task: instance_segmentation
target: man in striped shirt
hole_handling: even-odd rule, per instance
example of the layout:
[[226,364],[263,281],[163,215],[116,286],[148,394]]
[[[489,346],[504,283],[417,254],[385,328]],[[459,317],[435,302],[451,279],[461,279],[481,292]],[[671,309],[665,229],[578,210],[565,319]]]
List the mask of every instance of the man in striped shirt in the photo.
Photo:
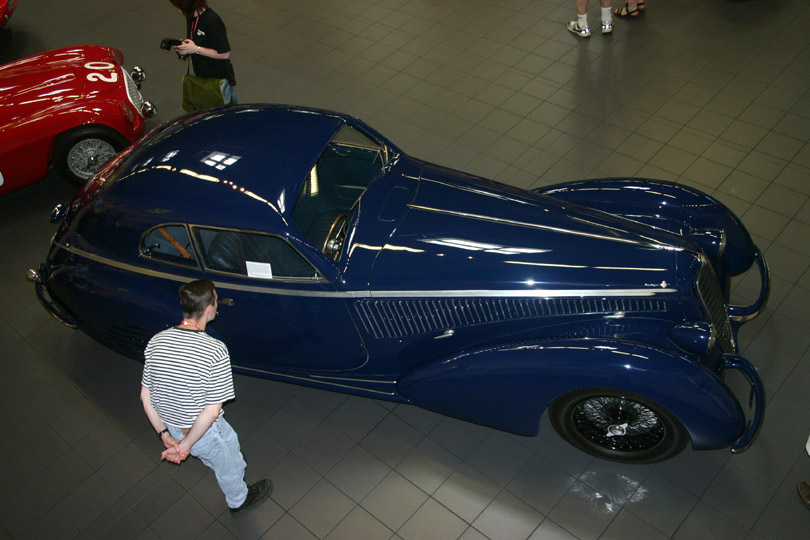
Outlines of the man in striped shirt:
[[203,279],[190,282],[180,288],[180,300],[183,316],[181,324],[158,333],[149,342],[145,351],[145,362],[142,380],[141,399],[147,417],[166,448],[160,458],[179,465],[190,455],[197,457],[214,472],[231,511],[237,512],[269,495],[273,485],[267,478],[248,486],[244,479],[246,464],[241,453],[237,435],[224,418],[223,403],[235,397],[229,354],[224,343],[208,335],[205,331],[206,325],[217,316],[217,295],[211,280]]

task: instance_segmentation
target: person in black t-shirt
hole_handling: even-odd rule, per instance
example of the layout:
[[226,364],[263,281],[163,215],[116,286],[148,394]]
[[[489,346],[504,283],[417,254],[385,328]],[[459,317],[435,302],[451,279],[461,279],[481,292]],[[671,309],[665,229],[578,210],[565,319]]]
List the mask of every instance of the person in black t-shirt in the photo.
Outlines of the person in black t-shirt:
[[231,49],[228,41],[226,28],[222,20],[216,12],[207,5],[207,0],[169,0],[187,19],[187,36],[183,43],[174,47],[178,54],[187,56],[191,59],[195,75],[202,77],[224,79],[228,80],[228,87],[222,94],[231,97],[231,104],[236,104],[236,96],[233,88],[236,84],[235,75],[230,59]]

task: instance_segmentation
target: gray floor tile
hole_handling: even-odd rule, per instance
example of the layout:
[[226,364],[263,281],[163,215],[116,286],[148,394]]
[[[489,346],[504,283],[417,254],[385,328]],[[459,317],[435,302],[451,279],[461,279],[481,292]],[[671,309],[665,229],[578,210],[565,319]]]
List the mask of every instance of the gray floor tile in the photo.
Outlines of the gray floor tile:
[[596,539],[604,532],[616,516],[622,509],[621,505],[607,498],[584,483],[576,482],[551,512],[548,517],[568,531],[583,540]]
[[510,540],[526,540],[543,520],[544,516],[513,495],[508,492],[501,492],[474,521],[472,525],[489,539]]
[[358,445],[342,459],[326,476],[330,482],[356,502],[360,502],[391,472],[391,468]]
[[319,538],[323,538],[333,530],[355,507],[355,503],[326,480],[321,480],[289,510],[290,515],[295,518]]
[[499,486],[472,468],[465,466],[452,474],[432,496],[436,500],[469,523],[473,522],[492,501],[500,491]]
[[747,531],[746,527],[718,510],[703,502],[699,502],[692,511],[672,538],[676,540],[682,540],[698,538],[717,540],[729,540],[743,537]]
[[416,511],[426,501],[428,496],[421,490],[395,471],[391,471],[360,503],[373,516],[392,530],[398,530]]
[[328,540],[354,540],[359,538],[371,540],[387,540],[391,538],[393,532],[361,507],[357,506],[351,512],[342,522],[325,537]]
[[431,498],[427,500],[407,522],[399,529],[398,534],[405,540],[448,540],[457,539],[467,528],[465,522],[450,511]]

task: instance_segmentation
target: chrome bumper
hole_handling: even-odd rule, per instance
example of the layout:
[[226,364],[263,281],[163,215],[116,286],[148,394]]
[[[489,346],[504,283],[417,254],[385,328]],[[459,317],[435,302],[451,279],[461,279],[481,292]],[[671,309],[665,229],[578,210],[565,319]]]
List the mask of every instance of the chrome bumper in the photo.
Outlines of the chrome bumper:
[[767,302],[770,290],[770,278],[768,266],[761,252],[757,249],[755,253],[755,260],[759,268],[761,283],[761,288],[759,296],[755,302],[748,306],[728,306],[728,312],[731,323],[738,326],[758,316]]
[[759,432],[764,420],[765,404],[765,396],[764,387],[761,379],[755,366],[743,357],[736,355],[724,355],[725,365],[725,369],[733,369],[739,371],[746,379],[750,386],[750,391],[748,403],[749,408],[754,407],[754,417],[747,422],[745,431],[741,437],[737,439],[731,447],[732,453],[739,453],[744,451],[752,444]]
[[63,324],[74,329],[78,329],[78,324],[72,316],[66,314],[59,309],[55,301],[47,296],[47,291],[44,285],[44,276],[46,271],[44,265],[40,265],[39,270],[29,269],[26,276],[27,280],[35,284],[35,289],[37,298],[43,307],[47,310],[50,315]]

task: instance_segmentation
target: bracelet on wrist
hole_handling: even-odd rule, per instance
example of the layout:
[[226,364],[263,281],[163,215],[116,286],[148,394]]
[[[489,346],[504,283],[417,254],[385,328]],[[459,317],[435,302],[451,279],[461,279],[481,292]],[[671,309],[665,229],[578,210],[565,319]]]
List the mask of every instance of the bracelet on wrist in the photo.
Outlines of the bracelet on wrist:
[[168,428],[165,429],[157,433],[158,438],[161,439],[162,439],[162,435],[169,432]]

